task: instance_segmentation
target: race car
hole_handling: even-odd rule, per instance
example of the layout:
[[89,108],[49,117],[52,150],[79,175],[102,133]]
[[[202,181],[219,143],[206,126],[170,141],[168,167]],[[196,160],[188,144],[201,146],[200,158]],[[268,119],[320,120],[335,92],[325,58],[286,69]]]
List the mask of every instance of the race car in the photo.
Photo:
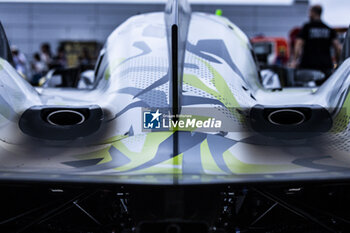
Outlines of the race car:
[[[52,193],[66,193],[63,187],[105,185],[99,199],[104,202],[109,192],[116,194],[120,209],[113,214],[113,225],[104,224],[78,204],[93,194],[83,192],[54,209],[20,226],[23,231],[42,224],[63,211],[68,203],[74,205],[99,227],[109,232],[169,232],[232,232],[235,228],[237,233],[247,225],[219,217],[230,209],[231,217],[238,213],[247,194],[244,187],[235,192],[233,188],[255,183],[294,182],[342,180],[350,178],[350,139],[349,134],[350,108],[350,72],[349,47],[344,45],[344,60],[335,73],[320,87],[289,87],[272,90],[265,89],[262,84],[258,66],[250,43],[246,35],[234,24],[225,17],[202,13],[192,13],[190,6],[185,0],[169,0],[165,12],[150,13],[134,16],[118,27],[108,38],[97,63],[93,82],[83,88],[33,88],[14,70],[5,33],[1,27],[0,94],[0,180],[4,183],[13,182],[17,184],[30,183],[50,184],[61,188],[50,189]],[[320,78],[317,72],[304,70],[298,73],[298,80],[311,81]],[[47,207],[38,207],[15,218],[27,217]],[[65,225],[55,222],[44,226],[55,227],[55,231],[61,232]],[[327,229],[326,225],[302,212],[304,217]],[[279,201],[280,205],[299,213],[298,209]],[[258,193],[273,200],[279,200],[264,192],[254,189]],[[13,223],[10,218],[2,224]],[[128,205],[130,194],[133,205]],[[296,192],[301,189],[287,189]]]

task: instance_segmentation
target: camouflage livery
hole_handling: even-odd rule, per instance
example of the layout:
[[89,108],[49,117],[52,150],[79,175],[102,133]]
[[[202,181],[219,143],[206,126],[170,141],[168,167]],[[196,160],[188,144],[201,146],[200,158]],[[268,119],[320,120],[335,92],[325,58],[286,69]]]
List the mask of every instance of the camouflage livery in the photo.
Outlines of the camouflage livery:
[[[184,114],[192,114],[207,118],[215,114],[221,117],[228,126],[225,132],[200,132],[194,129],[188,131],[174,130],[162,132],[144,132],[143,127],[142,112],[144,108],[171,108],[171,81],[169,45],[164,13],[151,13],[132,17],[115,30],[109,37],[101,54],[96,73],[97,80],[93,88],[88,90],[78,90],[55,88],[35,90],[21,78],[7,61],[1,59],[0,78],[0,180],[22,180],[121,183],[171,184],[259,182],[283,180],[337,179],[350,177],[350,137],[349,132],[350,110],[350,60],[346,60],[333,76],[321,88],[288,88],[278,92],[264,90],[261,85],[258,71],[249,41],[243,32],[224,17],[200,13],[191,13],[184,55],[181,100]],[[50,140],[29,136],[20,129],[19,120],[25,111],[34,106],[74,106],[100,106],[103,112],[103,119],[98,131],[88,136],[69,140]],[[270,106],[306,106],[318,104],[328,110],[334,120],[332,129],[316,137],[292,139],[268,137],[251,129],[249,122],[249,110],[257,105]],[[210,113],[196,112],[200,108],[212,109]],[[178,141],[178,149],[174,150],[175,137]]]

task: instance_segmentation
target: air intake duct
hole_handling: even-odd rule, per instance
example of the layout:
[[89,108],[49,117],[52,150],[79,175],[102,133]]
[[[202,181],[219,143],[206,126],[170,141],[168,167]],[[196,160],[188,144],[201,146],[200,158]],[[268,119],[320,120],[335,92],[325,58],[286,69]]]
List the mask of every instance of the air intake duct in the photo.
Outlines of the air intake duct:
[[328,131],[332,128],[333,122],[331,116],[327,110],[319,105],[301,106],[285,106],[281,107],[256,105],[250,110],[250,123],[253,130],[267,136],[283,138],[303,138],[316,136]]
[[24,112],[19,121],[19,126],[23,133],[37,138],[51,140],[71,140],[82,137],[88,136],[96,132],[100,128],[103,118],[103,110],[98,106],[92,106],[77,107],[57,106],[34,106]]

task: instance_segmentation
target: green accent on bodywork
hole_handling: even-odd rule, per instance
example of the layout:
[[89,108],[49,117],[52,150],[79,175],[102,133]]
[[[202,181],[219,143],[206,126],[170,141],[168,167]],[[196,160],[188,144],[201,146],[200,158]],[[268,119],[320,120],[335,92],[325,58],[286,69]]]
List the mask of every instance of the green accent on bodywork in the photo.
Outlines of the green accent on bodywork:
[[103,160],[101,160],[98,164],[108,163],[108,162],[112,161],[112,158],[109,152],[110,148],[109,146],[108,150],[104,151],[105,155],[104,153],[105,156],[103,156]]
[[127,59],[125,58],[117,58],[119,59],[115,59],[111,64],[110,62],[110,66],[111,70],[113,70],[119,67],[119,65],[125,61]]
[[218,166],[213,158],[211,153],[209,147],[207,139],[206,139],[200,144],[201,158],[202,166],[204,170],[219,173],[224,173]]
[[120,64],[124,62],[127,59],[123,58],[120,58],[115,60],[110,63],[105,71],[104,75],[104,79],[107,80],[109,79],[111,75],[111,71],[112,71],[117,68],[118,68]]
[[128,148],[127,147],[123,142],[123,140],[121,140],[112,144],[117,149],[131,160],[129,163],[123,166],[119,167],[114,170],[122,172],[132,169],[141,165],[145,163],[154,158],[158,150],[159,144],[161,143],[173,134],[173,132],[153,132],[155,133],[151,133],[147,134],[142,150],[139,152],[134,152]]
[[186,84],[204,91],[213,96],[222,103],[228,109],[229,109],[232,114],[239,120],[243,121],[242,116],[235,111],[231,110],[235,108],[240,108],[240,106],[230,89],[225,80],[209,63],[200,59],[206,66],[210,72],[213,76],[213,78],[211,81],[214,86],[215,86],[216,90],[213,89],[209,87],[204,83],[196,76],[191,74],[184,74],[184,83]]
[[263,173],[280,172],[299,168],[298,166],[294,165],[273,165],[255,164],[251,164],[245,163],[237,159],[230,151],[227,151],[223,153],[224,160],[227,166],[233,173],[238,174],[256,174]]
[[74,157],[80,160],[84,160],[97,159],[99,158],[104,159],[98,163],[102,163],[102,161],[111,161],[111,157],[109,153],[110,147],[112,146],[106,146],[106,147],[100,150],[92,152],[85,154],[75,155]]
[[104,75],[104,79],[106,80],[110,80],[109,79],[111,75],[110,68],[109,65],[105,71]]
[[0,58],[0,71],[3,70],[4,60],[5,59]]
[[240,106],[235,98],[232,93],[224,78],[208,63],[208,62],[204,61],[203,62],[207,67],[212,74],[213,75],[213,79],[212,82],[218,91],[220,95],[221,95],[219,100],[227,107],[230,108],[234,107],[238,107]]
[[175,166],[179,166],[182,165],[183,157],[183,152],[182,154],[175,156],[173,159],[169,160],[169,164],[170,163]]
[[217,91],[210,88],[200,80],[197,76],[189,74],[184,74],[184,82],[189,85],[195,87],[208,93],[214,96],[228,108],[240,107],[240,106],[235,98],[232,93],[224,78],[207,62],[201,59],[200,59],[206,66],[209,70],[210,72],[213,76],[212,82],[215,87],[216,87]]
[[182,153],[178,155],[173,158],[166,161],[160,164],[166,164],[178,166],[182,165],[183,157],[183,153]]
[[206,92],[216,97],[219,96],[219,93],[205,85],[197,76],[189,74],[184,74],[184,83],[196,88],[197,88]]
[[350,92],[349,92],[340,111],[336,117],[334,121],[333,127],[331,131],[331,132],[335,133],[339,133],[345,130],[348,126],[350,122]]

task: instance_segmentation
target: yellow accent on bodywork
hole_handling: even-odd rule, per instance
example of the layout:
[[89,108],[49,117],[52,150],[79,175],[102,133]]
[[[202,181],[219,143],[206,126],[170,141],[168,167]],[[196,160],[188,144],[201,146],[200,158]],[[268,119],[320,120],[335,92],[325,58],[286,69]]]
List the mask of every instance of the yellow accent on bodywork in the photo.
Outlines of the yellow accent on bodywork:
[[79,159],[82,160],[96,159],[100,158],[103,159],[100,163],[103,161],[110,161],[111,159],[111,155],[110,157],[109,151],[111,146],[106,146],[106,147],[100,150],[92,152],[86,154],[82,154],[74,156],[74,157]]
[[186,84],[204,91],[213,96],[223,104],[238,120],[243,121],[242,116],[232,109],[233,108],[240,108],[240,106],[230,89],[225,80],[209,63],[200,59],[207,67],[213,76],[213,77],[212,81],[211,81],[217,90],[215,90],[209,87],[204,83],[196,76],[191,74],[184,74],[184,83]]
[[220,99],[219,99],[226,107],[230,108],[234,107],[238,107],[240,106],[235,98],[232,93],[224,78],[208,63],[209,62],[204,61],[203,62],[207,67],[212,74],[213,76],[213,80],[212,82],[220,94]]
[[185,83],[191,86],[199,89],[204,91],[218,99],[221,102],[228,108],[237,107],[239,107],[239,105],[237,101],[236,101],[231,92],[231,96],[227,97],[224,97],[223,94],[212,89],[205,85],[197,76],[189,74],[185,74],[184,77],[184,83]]
[[121,140],[112,144],[117,149],[131,160],[129,163],[123,166],[117,168],[114,170],[122,172],[129,170],[141,165],[145,163],[154,158],[158,150],[159,144],[161,143],[173,134],[173,132],[153,132],[155,133],[151,133],[147,134],[142,150],[139,152],[134,152],[129,149],[123,142],[123,140]]
[[220,173],[224,173],[217,165],[210,151],[207,139],[203,141],[200,146],[201,155],[201,159],[202,165],[204,170],[209,171]]
[[109,65],[105,71],[104,75],[104,79],[106,80],[110,80],[109,79],[111,75],[110,68]]
[[4,60],[5,59],[0,58],[0,71],[3,70]]
[[110,78],[111,74],[111,73],[114,69],[118,68],[120,64],[126,60],[125,58],[118,58],[120,59],[115,59],[114,61],[110,63],[105,71],[104,75],[104,79],[107,80]]
[[345,130],[349,124],[350,122],[350,91],[349,93],[345,100],[343,105],[335,119],[334,122],[332,130],[333,133],[339,133]]
[[197,76],[190,74],[184,74],[184,83],[196,88],[197,88],[206,92],[218,98],[219,98],[219,93],[214,90],[210,88],[201,81]]
[[117,58],[119,59],[115,59],[110,65],[111,70],[113,71],[114,69],[118,68],[120,64],[124,62],[126,59],[127,58]]
[[47,81],[45,77],[43,77],[39,79],[38,86],[40,87],[44,85],[46,81]]
[[189,85],[195,87],[208,93],[214,96],[228,108],[240,107],[240,106],[231,91],[225,80],[208,62],[201,60],[206,66],[209,70],[213,77],[212,81],[211,81],[215,87],[216,87],[217,91],[210,88],[200,80],[197,76],[189,74],[184,74],[184,82]]
[[0,65],[2,69],[4,65],[4,64],[9,62],[3,58],[0,57]]

